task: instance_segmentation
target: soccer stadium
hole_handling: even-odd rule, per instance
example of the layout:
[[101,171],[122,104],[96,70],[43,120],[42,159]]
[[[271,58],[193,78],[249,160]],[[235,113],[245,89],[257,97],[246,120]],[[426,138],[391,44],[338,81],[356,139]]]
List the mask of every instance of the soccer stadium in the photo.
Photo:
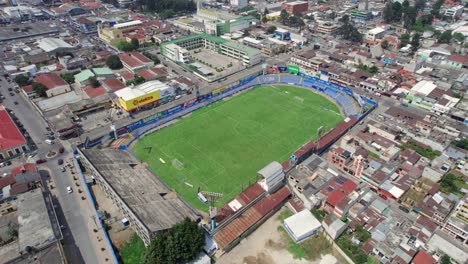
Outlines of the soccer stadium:
[[214,91],[206,98],[200,99],[197,103],[196,111],[184,107],[181,113],[182,119],[174,120],[164,128],[147,134],[145,130],[134,129],[132,133],[138,140],[130,146],[132,151],[139,159],[148,164],[151,170],[193,207],[204,211],[208,211],[208,204],[203,203],[197,195],[200,191],[220,193],[224,195],[216,204],[221,206],[258,180],[257,172],[272,161],[284,162],[289,160],[292,155],[309,143],[317,139],[319,131],[323,131],[324,137],[333,136],[332,140],[337,136],[332,133],[335,127],[352,117],[356,120],[365,106],[361,101],[321,80],[286,74],[273,74],[275,75],[256,76],[230,87],[224,87]]

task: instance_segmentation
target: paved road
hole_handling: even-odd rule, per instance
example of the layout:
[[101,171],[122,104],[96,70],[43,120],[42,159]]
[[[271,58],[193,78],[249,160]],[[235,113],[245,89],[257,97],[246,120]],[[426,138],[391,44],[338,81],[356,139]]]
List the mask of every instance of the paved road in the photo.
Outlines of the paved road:
[[[88,230],[89,216],[83,214],[78,199],[66,193],[66,186],[73,186],[72,177],[64,175],[57,164],[59,158],[64,159],[71,156],[71,149],[68,143],[64,141],[65,153],[50,159],[38,168],[49,172],[51,177],[55,183],[57,196],[59,203],[58,207],[63,213],[58,213],[60,224],[65,226],[64,237],[64,248],[70,263],[98,263],[96,249],[92,245]],[[30,102],[15,92],[12,97],[9,93],[8,88],[13,87],[13,83],[9,83],[2,77],[0,77],[0,91],[5,97],[3,104],[8,108],[12,110],[14,114],[23,125],[26,131],[37,146],[37,155],[30,159],[24,158],[14,163],[25,161],[34,162],[38,159],[42,159],[46,158],[46,154],[51,150],[57,151],[61,144],[57,143],[53,145],[44,144],[46,138],[46,124],[42,118],[33,107]],[[7,170],[11,169],[11,166],[2,169],[2,173]],[[17,105],[13,104],[16,100]]]

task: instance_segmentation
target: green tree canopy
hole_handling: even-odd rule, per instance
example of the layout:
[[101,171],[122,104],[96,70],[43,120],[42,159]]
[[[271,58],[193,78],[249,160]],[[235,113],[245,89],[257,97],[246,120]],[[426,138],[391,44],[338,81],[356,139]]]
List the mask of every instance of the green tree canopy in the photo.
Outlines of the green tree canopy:
[[121,69],[123,67],[122,63],[117,55],[110,55],[106,60],[106,64],[109,68],[114,70],[119,69]]
[[273,34],[274,32],[277,28],[276,26],[272,25],[268,27],[267,31],[269,34]]
[[287,11],[283,9],[282,11],[281,9],[280,15],[280,19],[283,25],[287,25],[286,24],[289,20],[289,16],[290,16],[288,12]]
[[47,88],[42,84],[41,83],[33,82],[32,85],[33,91],[38,95],[42,97],[45,97],[46,95]]
[[465,41],[465,37],[462,33],[458,32],[455,33],[451,36],[457,41],[463,43]]
[[386,23],[391,23],[393,20],[393,5],[391,1],[387,1],[382,13],[383,19]]
[[130,44],[131,42],[131,46],[132,45],[134,50],[138,49],[140,44],[139,43],[138,39],[134,38],[132,38]]
[[420,45],[420,36],[421,38],[420,34],[416,33],[412,36],[411,43],[411,47],[412,45],[411,50],[414,52],[416,52],[418,49]]
[[408,45],[406,44],[409,44],[410,39],[410,35],[405,33],[401,35],[399,39],[400,41],[400,47],[404,47]]
[[88,78],[89,83],[91,87],[96,88],[100,86],[100,84],[96,77],[94,76],[92,76]]
[[447,30],[443,32],[438,38],[438,43],[446,43],[446,44],[450,43],[452,36],[452,32],[451,30]]
[[15,82],[20,86],[25,86],[30,84],[29,77],[26,75],[19,75],[15,77]]
[[194,259],[202,250],[205,244],[205,239],[204,232],[197,224],[186,218],[185,220],[175,226],[168,232],[158,235],[151,243],[147,249],[144,256],[143,261],[144,264],[169,263],[185,263]]
[[266,15],[270,14],[269,13],[269,11],[267,7],[265,7],[263,14]]
[[136,48],[130,43],[125,41],[120,41],[115,44],[115,47],[120,50],[126,52],[132,51]]
[[452,264],[451,258],[447,255],[443,255],[441,259],[441,262],[439,263],[444,264]]
[[343,16],[338,20],[344,24],[342,26],[338,28],[337,33],[338,35],[342,36],[343,39],[348,40],[354,42],[361,42],[362,40],[362,35],[350,22],[348,14]]
[[155,55],[151,53],[147,52],[143,52],[143,55],[147,57],[153,61],[155,65],[156,64],[159,64],[160,62],[159,58]]
[[74,74],[75,76],[76,72],[75,72],[68,72],[60,75],[62,79],[64,79],[67,83],[71,84],[75,82]]

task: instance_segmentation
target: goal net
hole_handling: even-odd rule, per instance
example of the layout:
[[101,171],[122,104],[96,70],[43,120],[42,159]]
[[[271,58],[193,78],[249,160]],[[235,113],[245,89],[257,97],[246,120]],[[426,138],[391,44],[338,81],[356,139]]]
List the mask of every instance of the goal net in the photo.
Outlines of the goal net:
[[172,166],[177,169],[180,170],[184,169],[184,164],[180,161],[177,159],[173,159],[172,162]]
[[296,96],[295,95],[294,99],[302,103],[304,102],[304,98]]

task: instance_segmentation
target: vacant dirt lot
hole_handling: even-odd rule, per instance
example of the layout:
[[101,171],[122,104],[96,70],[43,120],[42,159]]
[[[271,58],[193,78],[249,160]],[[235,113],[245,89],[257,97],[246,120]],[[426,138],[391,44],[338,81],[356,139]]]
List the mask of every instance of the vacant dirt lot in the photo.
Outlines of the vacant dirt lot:
[[338,260],[332,255],[325,255],[319,260],[313,262],[305,260],[294,259],[290,253],[288,252],[286,243],[281,238],[281,234],[277,229],[281,224],[277,218],[283,209],[282,209],[262,225],[253,233],[245,239],[231,251],[220,258],[216,263],[223,264],[305,264],[313,263],[320,264],[339,264]]

